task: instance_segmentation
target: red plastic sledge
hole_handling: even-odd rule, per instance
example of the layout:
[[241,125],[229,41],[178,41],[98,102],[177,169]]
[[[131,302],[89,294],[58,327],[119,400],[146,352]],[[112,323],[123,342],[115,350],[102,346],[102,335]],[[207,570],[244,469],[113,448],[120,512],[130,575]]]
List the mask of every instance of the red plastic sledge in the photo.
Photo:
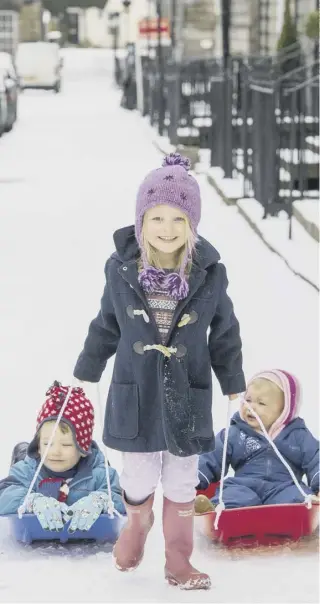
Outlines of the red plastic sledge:
[[[196,524],[201,532],[213,540],[221,543],[228,547],[242,546],[251,547],[259,545],[278,545],[287,541],[297,541],[303,537],[312,535],[319,525],[319,503],[313,504],[309,510],[304,503],[294,504],[264,505],[225,510],[221,513],[217,530],[215,530],[214,525],[216,515],[214,511],[195,516]],[[209,486],[207,490],[198,491],[198,494],[203,494],[210,498],[214,496],[218,483]]]

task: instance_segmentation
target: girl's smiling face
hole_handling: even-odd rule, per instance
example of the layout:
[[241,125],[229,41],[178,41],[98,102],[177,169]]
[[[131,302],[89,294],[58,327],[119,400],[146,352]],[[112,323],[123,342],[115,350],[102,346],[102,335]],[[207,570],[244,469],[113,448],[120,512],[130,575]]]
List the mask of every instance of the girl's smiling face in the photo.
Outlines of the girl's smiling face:
[[186,243],[187,237],[187,228],[186,230],[187,220],[185,214],[178,209],[172,207],[165,204],[160,204],[152,208],[145,213],[143,225],[143,230],[144,236],[149,244],[154,248],[162,255],[168,255],[173,258],[176,254],[178,250],[182,248]]
[[[278,386],[272,382],[262,378],[260,378],[253,381],[249,386],[244,399],[249,403],[262,422],[267,431],[268,431],[281,414],[284,407],[284,394]],[[258,420],[253,416],[248,408],[245,404],[242,412],[243,418],[254,430],[261,430]]]

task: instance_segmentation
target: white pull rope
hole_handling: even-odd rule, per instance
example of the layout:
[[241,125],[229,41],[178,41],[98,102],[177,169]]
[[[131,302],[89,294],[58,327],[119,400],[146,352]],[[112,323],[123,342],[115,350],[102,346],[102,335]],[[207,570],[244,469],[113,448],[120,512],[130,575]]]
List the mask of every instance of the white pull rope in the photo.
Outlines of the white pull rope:
[[[108,505],[107,512],[110,518],[114,518],[114,514],[121,518],[122,516],[115,508],[112,499],[112,493],[111,488],[109,467],[108,458],[108,454],[106,445],[102,442],[103,449],[104,453],[106,470],[106,477],[108,493]],[[104,426],[102,407],[100,393],[99,384],[97,384],[97,405],[98,409],[99,421],[101,431],[103,431],[103,424]]]
[[[310,509],[313,501],[318,501],[318,498],[314,495],[306,493],[299,483],[293,471],[290,466],[283,457],[267,432],[260,418],[253,409],[249,403],[245,401],[245,404],[256,419],[257,420],[264,435],[285,467],[288,471],[294,483],[305,499],[305,504],[309,510]],[[214,525],[215,530],[217,530],[220,517],[222,512],[225,508],[225,505],[223,501],[223,489],[227,450],[227,440],[229,431],[231,410],[231,402],[229,401],[227,417],[227,424],[223,449],[222,467],[219,496],[219,502],[215,510],[216,514]]]
[[52,443],[64,411],[71,395],[72,391],[76,386],[74,386],[75,381],[73,379],[72,385],[69,387],[67,395],[62,405],[58,416],[52,432],[47,445],[45,448],[43,455],[37,468],[26,495],[22,504],[18,509],[18,516],[20,520],[26,511],[27,501],[30,495],[38,477]]
[[219,502],[215,510],[216,513],[214,525],[215,530],[217,530],[220,517],[222,512],[225,508],[225,505],[223,501],[223,488],[225,473],[227,455],[227,451],[228,437],[231,417],[232,409],[232,403],[229,399],[227,409],[227,417],[225,433],[223,448],[222,462],[222,466],[220,483],[219,498]]
[[276,454],[283,464],[289,473],[294,483],[300,492],[304,496],[306,506],[307,506],[309,510],[312,506],[312,501],[318,501],[318,498],[314,495],[306,493],[299,483],[292,469],[280,452],[270,437],[262,422],[260,418],[256,413],[248,402],[245,402],[246,407],[247,406],[258,422],[263,433],[267,440],[274,450]]

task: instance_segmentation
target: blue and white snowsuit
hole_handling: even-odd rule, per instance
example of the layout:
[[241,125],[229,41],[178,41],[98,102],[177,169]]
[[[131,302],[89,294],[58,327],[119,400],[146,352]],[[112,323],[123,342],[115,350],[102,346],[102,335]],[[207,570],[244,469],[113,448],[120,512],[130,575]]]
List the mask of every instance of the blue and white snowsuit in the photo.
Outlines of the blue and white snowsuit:
[[[231,421],[228,438],[226,473],[231,465],[235,473],[234,477],[229,477],[224,481],[223,492],[223,498],[226,508],[234,508],[267,504],[279,504],[303,502],[303,497],[293,482],[287,470],[263,434],[253,430],[236,412]],[[307,428],[303,419],[298,417],[281,430],[278,436],[274,439],[274,443],[291,468],[305,492],[317,494],[319,490],[319,443]],[[200,456],[199,463],[199,481],[198,489],[206,489],[211,483],[220,481],[222,468],[222,455],[225,431],[223,430],[217,435],[215,451]],[[219,488],[212,499],[213,504],[218,504]],[[301,480],[305,474],[308,486]]]

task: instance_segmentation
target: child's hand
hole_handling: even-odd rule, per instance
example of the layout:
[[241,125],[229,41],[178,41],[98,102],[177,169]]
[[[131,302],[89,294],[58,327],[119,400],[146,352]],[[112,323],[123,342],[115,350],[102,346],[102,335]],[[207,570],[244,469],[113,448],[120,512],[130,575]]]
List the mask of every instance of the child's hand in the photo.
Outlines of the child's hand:
[[96,491],[78,501],[69,508],[69,521],[71,512],[73,513],[72,518],[68,532],[72,533],[77,530],[84,531],[88,531],[103,511],[107,509],[108,501],[108,497],[106,493]]
[[64,524],[63,519],[65,514],[68,512],[68,506],[64,503],[62,503],[51,497],[46,497],[39,493],[32,493],[27,500],[27,511],[34,513],[37,517],[41,526],[44,530],[59,531],[63,530]]

